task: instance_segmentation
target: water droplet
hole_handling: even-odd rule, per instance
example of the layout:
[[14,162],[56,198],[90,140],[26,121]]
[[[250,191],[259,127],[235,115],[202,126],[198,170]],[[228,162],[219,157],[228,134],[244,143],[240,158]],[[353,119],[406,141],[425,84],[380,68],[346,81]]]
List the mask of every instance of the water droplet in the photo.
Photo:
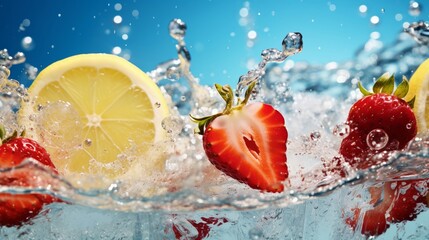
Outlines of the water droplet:
[[381,129],[375,129],[371,131],[368,134],[366,138],[367,144],[371,150],[380,150],[384,148],[387,144],[389,140],[389,137],[385,131]]
[[34,45],[32,37],[28,36],[27,36],[22,39],[21,44],[22,48],[28,51],[32,50],[34,47]]
[[38,73],[38,68],[35,67],[29,64],[25,64],[25,73],[30,80],[34,80],[36,77]]
[[350,132],[350,126],[347,124],[339,124],[334,127],[333,132],[334,135],[340,137],[340,138],[344,138],[348,136]]
[[85,139],[84,142],[85,146],[90,147],[92,144],[92,140],[90,139]]
[[136,18],[138,18],[139,14],[139,11],[136,9],[132,11],[132,16]]
[[122,51],[121,47],[117,46],[116,46],[112,49],[112,53],[116,55],[119,55]]
[[419,2],[415,1],[410,1],[409,8],[409,14],[412,16],[419,16],[421,12],[421,6]]
[[408,123],[406,126],[406,127],[408,130],[412,128],[413,124],[412,123]]
[[186,24],[180,19],[174,19],[170,22],[169,26],[169,30],[170,36],[177,40],[183,40],[183,39],[185,36],[187,28]]
[[317,131],[313,132],[310,134],[310,139],[314,141],[316,141],[320,139],[321,137],[321,133]]
[[161,107],[161,103],[157,102],[156,101],[155,106],[156,108],[160,108]]
[[366,13],[368,9],[366,5],[360,5],[359,8],[359,12],[362,13]]
[[28,19],[24,19],[21,23],[19,27],[19,31],[25,31],[27,27],[29,27],[31,23],[32,22]]
[[178,117],[170,116],[172,117],[168,117],[162,120],[161,124],[162,128],[168,132],[168,133],[173,135],[174,136],[180,133],[182,130],[184,126],[184,120],[183,122],[182,118]]
[[285,60],[286,58],[286,56],[280,51],[274,48],[269,48],[271,49],[266,49],[262,51],[261,55],[263,59],[267,62],[281,62]]
[[377,16],[372,16],[370,19],[371,24],[375,25],[379,24],[380,20],[381,19]]
[[284,38],[282,42],[283,50],[283,54],[287,56],[289,56],[293,55],[302,51],[303,46],[303,42],[301,33],[297,32],[291,32],[293,33],[288,33],[286,37]]
[[239,12],[240,17],[244,18],[247,17],[248,17],[249,11],[249,9],[245,7],[244,7],[240,9]]
[[115,24],[119,24],[122,23],[122,19],[123,20],[121,16],[120,15],[116,15],[113,19],[113,21]]
[[248,32],[247,36],[249,40],[255,40],[257,37],[257,32],[253,30],[252,30]]
[[5,66],[0,66],[0,79],[7,79],[10,75],[10,70]]
[[122,8],[122,4],[121,3],[117,3],[114,5],[114,9],[117,11],[120,11]]

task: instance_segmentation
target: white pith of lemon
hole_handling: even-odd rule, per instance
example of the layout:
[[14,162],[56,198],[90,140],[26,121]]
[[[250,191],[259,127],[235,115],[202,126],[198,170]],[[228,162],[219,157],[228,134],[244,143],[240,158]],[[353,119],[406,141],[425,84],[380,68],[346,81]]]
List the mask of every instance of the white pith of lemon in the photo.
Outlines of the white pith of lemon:
[[418,131],[421,133],[426,132],[429,126],[429,106],[427,103],[429,100],[429,59],[426,59],[417,69],[414,73],[410,79],[409,84],[409,93],[405,96],[404,100],[409,101],[415,96],[415,100],[413,110],[416,116],[418,127]]
[[41,71],[28,90],[29,100],[23,102],[19,114],[19,122],[26,128],[26,135],[38,141],[50,152],[52,160],[60,172],[67,174],[95,174],[113,178],[124,175],[135,164],[143,165],[135,162],[151,159],[147,163],[143,163],[148,173],[154,168],[160,169],[164,163],[164,158],[153,160],[153,156],[143,158],[152,145],[165,139],[166,133],[161,124],[162,120],[170,115],[167,103],[160,89],[143,71],[123,58],[109,54],[80,54],[58,61],[50,65]]

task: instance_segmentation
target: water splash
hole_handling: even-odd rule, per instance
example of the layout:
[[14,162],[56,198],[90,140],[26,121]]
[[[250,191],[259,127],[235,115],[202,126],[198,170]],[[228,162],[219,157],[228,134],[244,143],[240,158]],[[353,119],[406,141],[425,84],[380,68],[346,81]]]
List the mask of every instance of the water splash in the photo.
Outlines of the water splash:
[[409,34],[418,42],[422,44],[429,44],[429,23],[422,21],[418,21],[420,22],[415,22],[409,25],[408,27],[404,28],[404,31]]
[[266,65],[271,62],[277,62],[277,63],[285,61],[288,57],[298,53],[302,51],[303,46],[302,35],[297,32],[287,33],[287,36],[283,39],[282,44],[283,48],[282,51],[278,50],[274,48],[266,49],[261,52],[262,61],[259,63],[257,68],[249,71],[247,74],[240,76],[239,80],[237,84],[236,92],[236,96],[243,97],[246,89],[250,85],[256,81],[257,84],[252,93],[252,96],[254,99],[259,92],[260,85],[260,81],[262,77],[265,73]]
[[[240,83],[244,90],[251,81],[266,80],[260,84],[268,89],[274,81],[281,82],[297,92],[313,90],[319,94],[314,97],[325,108],[311,115],[302,114],[296,124],[302,125],[303,121],[313,122],[318,127],[309,131],[310,126],[303,126],[306,131],[311,133],[304,139],[288,147],[292,156],[288,161],[294,174],[291,173],[286,192],[279,194],[261,194],[219,174],[208,164],[198,138],[193,137],[193,125],[186,119],[173,117],[163,122],[163,127],[179,137],[173,142],[160,143],[164,145],[174,145],[166,164],[169,169],[165,175],[155,175],[143,184],[157,186],[149,195],[142,196],[142,192],[133,193],[131,188],[127,188],[128,183],[135,184],[135,178],[128,182],[124,181],[106,182],[102,179],[66,179],[51,172],[31,160],[26,161],[16,168],[0,170],[0,174],[11,174],[15,171],[33,172],[39,183],[31,188],[21,188],[1,186],[0,191],[20,193],[37,192],[53,194],[69,202],[98,208],[134,212],[161,210],[189,211],[214,209],[225,209],[242,210],[290,206],[318,196],[325,196],[346,185],[358,184],[364,181],[388,181],[399,178],[408,179],[429,177],[429,139],[425,137],[416,138],[406,151],[390,153],[387,159],[376,154],[375,159],[384,159],[378,165],[364,171],[348,170],[345,178],[334,174],[326,175],[321,168],[306,168],[302,171],[302,166],[292,166],[303,159],[320,163],[319,149],[327,149],[331,152],[323,152],[323,157],[335,157],[337,145],[349,130],[339,127],[335,136],[331,126],[339,122],[336,115],[344,115],[342,109],[329,107],[342,105],[344,96],[349,97],[351,86],[352,79],[348,79],[339,84],[335,77],[339,70],[347,71],[352,76],[370,80],[377,72],[386,70],[364,65],[363,56],[377,55],[377,66],[389,67],[393,56],[398,56],[409,61],[408,55],[413,54],[415,61],[406,66],[415,66],[424,56],[415,56],[416,49],[420,47],[414,42],[410,45],[409,38],[401,36],[395,44],[387,48],[362,48],[357,54],[357,61],[326,66],[317,66],[298,64],[286,70],[275,65],[266,67],[267,63],[279,63],[285,61],[288,56],[298,53],[302,50],[302,36],[298,33],[290,33],[283,41],[283,50],[269,49],[263,51],[259,71],[250,72],[248,80]],[[179,57],[165,65],[160,65],[150,73],[157,81],[168,76],[164,73],[172,66],[178,66],[176,70],[180,76],[196,80],[185,73],[189,71],[190,55],[184,47],[185,25],[175,19],[172,34],[178,41],[176,47]],[[312,94],[303,94],[300,104],[292,104],[290,110],[282,108],[281,111],[310,112],[314,109],[305,109],[316,104],[303,101],[310,99]],[[326,101],[320,97],[327,93],[340,99]],[[267,91],[266,95],[270,95],[274,98],[280,98],[279,93]],[[217,110],[210,105],[195,101],[202,106],[208,106],[206,111]],[[294,94],[293,100],[299,99],[299,94]],[[406,176],[400,175],[404,172],[408,172]],[[187,138],[183,142],[179,138]]]

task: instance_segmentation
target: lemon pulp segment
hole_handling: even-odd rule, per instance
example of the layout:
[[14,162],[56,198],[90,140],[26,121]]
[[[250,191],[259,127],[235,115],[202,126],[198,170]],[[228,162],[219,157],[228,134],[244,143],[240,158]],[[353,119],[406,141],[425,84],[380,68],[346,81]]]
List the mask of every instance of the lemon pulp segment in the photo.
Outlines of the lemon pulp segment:
[[[146,74],[126,60],[118,56],[107,54],[83,54],[70,57],[52,64],[42,71],[28,90],[31,100],[23,104],[21,118],[25,119],[34,114],[43,114],[43,107],[59,101],[69,103],[78,115],[80,129],[74,131],[60,132],[64,135],[62,139],[72,139],[74,134],[81,132],[81,137],[79,146],[72,150],[66,160],[59,157],[52,156],[52,160],[59,170],[81,173],[98,173],[111,177],[115,177],[124,173],[128,170],[131,164],[128,158],[119,158],[120,155],[126,152],[131,148],[136,148],[135,153],[143,154],[151,144],[161,140],[165,137],[165,133],[161,126],[161,120],[168,116],[168,107],[160,89],[156,85]],[[48,135],[46,129],[38,128],[41,124],[37,123],[29,123],[31,137],[41,141]],[[50,152],[56,152],[50,149],[49,145],[45,147]],[[37,109],[42,109],[39,113]]]

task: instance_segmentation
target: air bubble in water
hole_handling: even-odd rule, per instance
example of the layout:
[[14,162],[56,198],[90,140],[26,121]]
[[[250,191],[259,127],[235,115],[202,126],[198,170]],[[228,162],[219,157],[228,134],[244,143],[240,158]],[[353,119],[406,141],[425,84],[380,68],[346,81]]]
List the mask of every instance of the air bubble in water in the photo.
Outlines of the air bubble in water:
[[185,36],[187,28],[186,24],[180,19],[175,19],[169,23],[169,30],[170,36],[177,40],[183,40],[183,39]]
[[380,150],[384,148],[387,144],[389,140],[389,137],[385,131],[381,129],[373,129],[373,130],[369,132],[366,138],[367,145],[368,145],[370,149],[375,150]]
[[283,50],[283,54],[287,56],[293,55],[302,51],[303,45],[302,37],[301,33],[297,32],[291,32],[293,33],[288,33],[286,37],[284,38],[282,42]]
[[251,228],[253,229],[249,230],[248,235],[249,233],[249,239],[254,240],[264,239],[264,235],[262,229],[258,228]]
[[419,2],[415,1],[410,1],[409,8],[409,14],[412,16],[419,16],[421,12],[421,6]]
[[340,138],[344,138],[348,136],[350,132],[350,126],[347,124],[339,124],[334,127],[333,132],[334,135],[340,137]]

